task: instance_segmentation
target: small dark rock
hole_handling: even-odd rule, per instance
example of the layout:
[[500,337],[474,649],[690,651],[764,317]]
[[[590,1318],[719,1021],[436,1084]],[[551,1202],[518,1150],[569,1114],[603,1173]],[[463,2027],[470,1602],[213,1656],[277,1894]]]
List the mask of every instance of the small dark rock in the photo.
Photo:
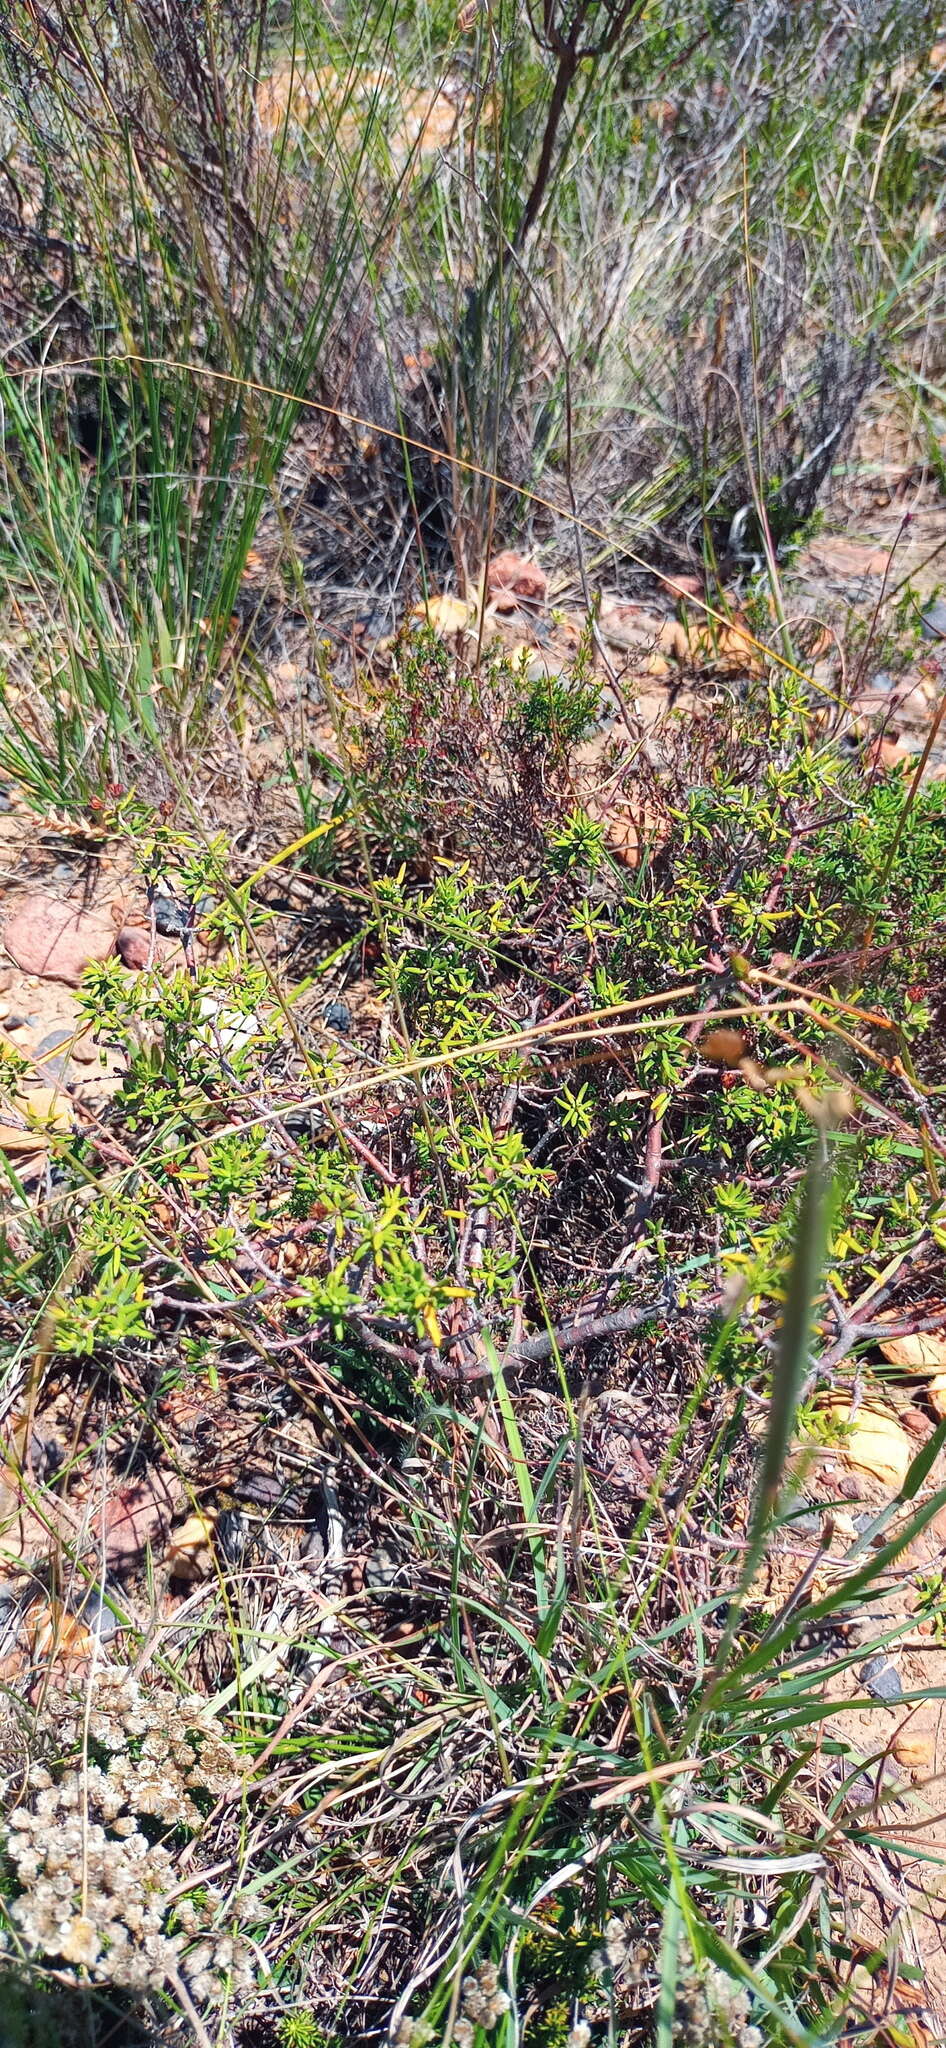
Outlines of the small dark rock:
[[5,788],[0,788],[0,813],[9,813],[12,809],[12,801],[8,792]]
[[291,1108],[285,1112],[283,1119],[284,1127],[294,1136],[301,1136],[314,1141],[321,1139],[327,1135],[331,1128],[323,1114],[318,1109],[307,1108]]
[[257,1507],[271,1509],[284,1505],[286,1501],[286,1486],[273,1472],[255,1469],[241,1474],[235,1485],[241,1499]]
[[35,1479],[45,1482],[53,1478],[63,1464],[63,1449],[53,1436],[44,1436],[38,1431],[34,1430],[30,1436],[29,1450],[31,1470]]
[[173,898],[162,896],[156,896],[152,904],[156,931],[164,938],[184,938],[190,927],[190,914],[188,906],[179,903]]
[[70,1079],[71,1070],[69,1059],[60,1057],[48,1056],[40,1062],[44,1080],[52,1084],[67,1085]]
[[921,616],[921,628],[923,637],[930,640],[946,639],[946,601],[938,598]]
[[333,1000],[326,1005],[323,1011],[323,1021],[326,1028],[342,1035],[349,1035],[353,1027],[353,1018],[349,1007],[343,1000]]
[[5,1657],[13,1652],[16,1646],[22,1619],[22,1612],[19,1601],[13,1596],[5,1593],[0,1596],[0,1656]]
[[873,1698],[890,1703],[901,1700],[902,1686],[899,1674],[884,1655],[878,1654],[868,1660],[859,1673],[860,1681]]
[[304,1504],[305,1511],[304,1518],[310,1530],[302,1545],[301,1559],[307,1570],[314,1573],[320,1570],[328,1553],[331,1537],[329,1513],[324,1493],[319,1486],[311,1490]]
[[318,1572],[324,1563],[326,1547],[324,1537],[320,1529],[314,1528],[307,1538],[301,1553],[301,1561],[309,1572]]
[[237,1566],[244,1562],[252,1545],[252,1533],[248,1517],[238,1508],[223,1509],[217,1519],[215,1534],[218,1547],[222,1556],[227,1563]]
[[73,1034],[68,1030],[59,1029],[51,1032],[42,1039],[36,1049],[36,1057],[41,1058],[57,1050],[62,1046],[70,1043]]
[[397,1581],[401,1568],[401,1561],[387,1545],[379,1543],[368,1558],[364,1568],[365,1583],[371,1590],[380,1591],[392,1587]]
[[15,1013],[5,1020],[4,1029],[8,1032],[35,1027],[37,1020],[33,1015]]
[[822,1514],[809,1510],[804,1510],[791,1515],[789,1523],[792,1533],[810,1535],[819,1537],[821,1533],[824,1519]]

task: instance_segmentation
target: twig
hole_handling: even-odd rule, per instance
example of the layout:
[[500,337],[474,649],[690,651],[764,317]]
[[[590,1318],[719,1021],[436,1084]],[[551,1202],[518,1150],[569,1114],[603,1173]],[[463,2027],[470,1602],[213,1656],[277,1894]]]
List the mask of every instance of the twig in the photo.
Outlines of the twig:
[[[614,1335],[627,1334],[659,1316],[667,1316],[674,1312],[673,1305],[664,1297],[642,1307],[627,1307],[609,1314],[582,1319],[509,1346],[498,1359],[499,1369],[504,1371],[526,1364],[541,1362],[556,1352],[564,1352]],[[460,1363],[452,1369],[445,1360],[433,1359],[429,1363],[439,1377],[453,1377],[465,1383],[488,1377],[495,1368],[487,1359],[480,1359],[470,1366]],[[715,1299],[691,1305],[692,1313],[701,1315],[716,1309],[717,1303]]]
[[599,1316],[589,1318],[542,1333],[521,1343],[504,1354],[500,1362],[503,1368],[514,1364],[539,1362],[559,1351],[565,1351],[614,1335],[628,1333],[642,1326],[667,1309],[666,1301],[659,1300],[642,1307],[627,1307]]
[[837,1339],[820,1358],[809,1377],[809,1383],[843,1360],[857,1344],[884,1339],[895,1339],[930,1333],[946,1333],[946,1305],[937,1313],[930,1316],[908,1319],[896,1323],[887,1321],[861,1322],[852,1319],[845,1323]]

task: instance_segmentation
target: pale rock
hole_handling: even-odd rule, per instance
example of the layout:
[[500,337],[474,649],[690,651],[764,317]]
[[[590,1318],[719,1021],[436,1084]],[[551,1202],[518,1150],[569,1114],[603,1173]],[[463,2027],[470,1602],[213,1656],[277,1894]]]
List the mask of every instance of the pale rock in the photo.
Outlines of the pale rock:
[[18,967],[26,974],[78,986],[89,963],[105,960],[114,951],[115,929],[110,915],[41,895],[24,900],[8,921],[2,938],[6,950]]

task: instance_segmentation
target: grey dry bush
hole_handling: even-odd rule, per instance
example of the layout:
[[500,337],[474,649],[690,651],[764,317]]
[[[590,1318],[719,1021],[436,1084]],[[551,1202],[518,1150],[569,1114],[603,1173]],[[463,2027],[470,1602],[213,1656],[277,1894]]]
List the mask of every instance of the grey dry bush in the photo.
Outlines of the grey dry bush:
[[689,512],[686,539],[700,547],[699,519],[722,551],[737,555],[761,554],[760,515],[764,515],[775,545],[797,532],[814,511],[826,478],[843,451],[845,440],[877,371],[878,351],[870,336],[858,338],[864,324],[865,284],[836,257],[831,280],[831,301],[820,321],[810,307],[805,249],[801,237],[773,228],[764,247],[753,255],[750,275],[731,259],[709,265],[706,270],[704,339],[673,350],[678,428],[687,475],[706,477],[706,494],[698,514]]
[[752,483],[761,495],[777,546],[809,520],[831,470],[839,464],[861,403],[879,373],[895,318],[925,303],[909,286],[910,261],[889,290],[881,250],[909,249],[926,196],[933,202],[939,168],[911,136],[906,110],[893,128],[903,161],[886,182],[876,175],[878,137],[905,89],[915,55],[935,35],[938,16],[929,6],[779,7],[764,2],[719,10],[710,28],[687,10],[677,16],[664,65],[652,47],[626,53],[619,77],[636,111],[649,91],[668,95],[625,141],[621,177],[605,182],[593,151],[575,170],[578,195],[571,231],[576,286],[557,310],[570,349],[574,480],[580,510],[613,532],[620,507],[625,530],[649,560],[730,553],[729,568],[759,549]]

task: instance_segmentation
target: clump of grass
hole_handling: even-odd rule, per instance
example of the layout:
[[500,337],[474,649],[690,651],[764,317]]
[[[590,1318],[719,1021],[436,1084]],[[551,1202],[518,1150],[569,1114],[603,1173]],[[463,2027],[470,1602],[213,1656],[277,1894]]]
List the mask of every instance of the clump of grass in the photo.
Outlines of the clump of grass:
[[[903,66],[917,26],[900,8],[839,40],[816,4],[792,16],[798,57],[786,66],[779,25],[765,8],[745,18],[733,50],[730,26],[589,6],[535,30],[516,12],[491,36],[425,13],[395,26],[385,0],[350,35],[302,0],[279,32],[257,4],[228,12],[225,27],[201,7],[174,15],[141,0],[133,8],[73,9],[61,45],[31,16],[7,21],[0,50],[9,84],[9,169],[17,204],[4,287],[12,318],[0,392],[7,424],[0,510],[0,578],[18,627],[9,644],[5,768],[62,802],[128,779],[158,737],[189,744],[225,704],[241,719],[256,657],[278,645],[298,602],[353,617],[367,583],[382,607],[426,577],[473,573],[490,541],[529,522],[530,490],[566,509],[569,560],[575,564],[575,509],[606,527],[610,549],[706,555],[763,553],[755,491],[777,546],[806,522],[871,378],[887,332],[906,325],[927,267],[904,195],[905,110],[888,134],[888,92],[923,100],[923,75]],[[890,249],[895,285],[878,284],[877,242]],[[681,78],[680,101],[665,102],[667,77]]]

